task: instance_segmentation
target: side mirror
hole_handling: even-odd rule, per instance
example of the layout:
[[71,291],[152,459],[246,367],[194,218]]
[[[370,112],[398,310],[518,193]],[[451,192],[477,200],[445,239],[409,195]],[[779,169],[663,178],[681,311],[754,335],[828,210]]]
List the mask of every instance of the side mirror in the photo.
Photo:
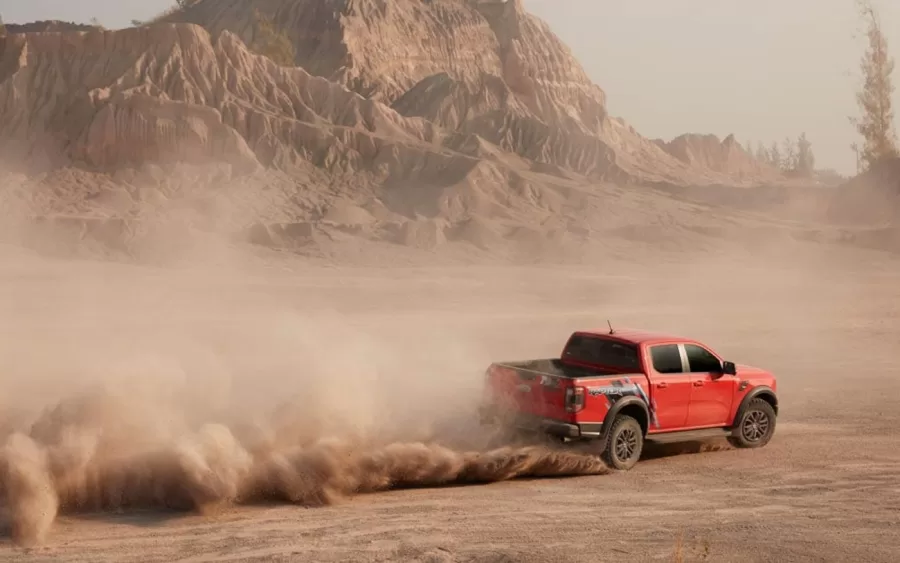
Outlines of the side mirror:
[[724,361],[722,365],[722,370],[723,374],[730,375],[736,375],[736,365],[732,362],[728,361]]

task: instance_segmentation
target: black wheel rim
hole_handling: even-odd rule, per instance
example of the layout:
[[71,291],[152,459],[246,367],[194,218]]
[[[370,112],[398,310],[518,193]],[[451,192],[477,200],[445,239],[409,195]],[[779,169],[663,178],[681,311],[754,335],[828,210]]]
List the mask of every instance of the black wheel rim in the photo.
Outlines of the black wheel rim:
[[632,428],[624,428],[617,436],[614,444],[616,457],[620,460],[625,461],[629,460],[634,456],[637,451],[638,443],[637,433]]
[[759,410],[755,410],[748,413],[744,420],[742,427],[742,434],[745,440],[749,442],[757,442],[764,438],[769,431],[770,423],[769,416],[764,412]]

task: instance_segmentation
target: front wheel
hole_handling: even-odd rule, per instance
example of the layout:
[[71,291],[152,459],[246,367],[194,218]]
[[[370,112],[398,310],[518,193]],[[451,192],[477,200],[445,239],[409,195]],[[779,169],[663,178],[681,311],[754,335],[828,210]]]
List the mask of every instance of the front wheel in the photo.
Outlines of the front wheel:
[[776,422],[776,415],[773,407],[766,401],[762,399],[753,399],[743,413],[728,440],[731,445],[740,448],[758,448],[766,445],[774,434]]
[[640,457],[643,446],[643,431],[637,420],[627,415],[618,415],[614,421],[608,436],[602,456],[606,464],[613,469],[622,470],[629,470],[636,464]]

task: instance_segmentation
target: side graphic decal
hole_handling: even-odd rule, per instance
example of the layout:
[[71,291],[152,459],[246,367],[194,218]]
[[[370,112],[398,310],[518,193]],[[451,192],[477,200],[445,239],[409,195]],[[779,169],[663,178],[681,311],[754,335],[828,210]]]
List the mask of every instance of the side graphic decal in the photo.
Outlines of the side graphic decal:
[[655,401],[651,401],[641,386],[633,382],[630,377],[625,377],[624,380],[614,380],[607,385],[588,388],[587,391],[590,396],[595,397],[601,395],[606,397],[608,408],[611,408],[615,402],[625,396],[636,396],[642,399],[647,405],[651,420],[651,423],[654,427],[659,428],[659,423],[657,417]]

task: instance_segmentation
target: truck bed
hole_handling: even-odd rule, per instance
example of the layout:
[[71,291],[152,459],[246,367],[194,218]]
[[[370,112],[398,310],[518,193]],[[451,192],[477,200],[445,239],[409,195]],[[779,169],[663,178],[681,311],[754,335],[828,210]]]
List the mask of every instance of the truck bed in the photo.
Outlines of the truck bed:
[[499,362],[494,365],[501,367],[516,370],[522,379],[531,379],[530,375],[534,377],[538,377],[544,375],[561,378],[573,379],[608,376],[616,375],[618,372],[590,369],[566,365],[558,358],[550,358],[513,362]]

